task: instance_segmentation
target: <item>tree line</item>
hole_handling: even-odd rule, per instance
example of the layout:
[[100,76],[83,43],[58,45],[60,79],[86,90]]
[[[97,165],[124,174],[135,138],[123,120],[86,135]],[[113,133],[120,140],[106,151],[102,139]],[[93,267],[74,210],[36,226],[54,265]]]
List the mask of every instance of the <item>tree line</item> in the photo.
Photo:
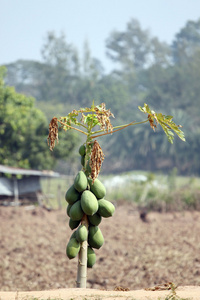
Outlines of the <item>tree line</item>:
[[[156,37],[152,37],[149,31],[143,29],[137,20],[131,19],[123,31],[113,31],[106,40],[105,47],[107,55],[113,63],[113,70],[106,74],[102,62],[92,56],[87,42],[85,43],[82,58],[74,45],[68,43],[64,34],[57,35],[53,32],[48,32],[41,50],[41,61],[19,60],[6,66],[7,71],[4,89],[10,89],[6,86],[14,86],[17,92],[36,99],[34,107],[43,112],[48,121],[54,116],[60,116],[80,107],[90,107],[93,100],[97,103],[105,102],[107,107],[113,112],[116,118],[112,120],[114,125],[123,122],[139,121],[142,117],[137,107],[147,102],[151,108],[166,114],[173,115],[176,122],[182,124],[187,141],[183,143],[176,139],[173,145],[169,144],[159,127],[155,134],[147,125],[133,128],[129,128],[125,131],[115,134],[112,139],[102,141],[102,146],[107,156],[106,166],[102,168],[104,172],[116,172],[137,169],[156,171],[160,170],[167,171],[175,167],[183,174],[200,174],[200,154],[199,150],[200,136],[200,49],[200,19],[196,21],[188,21],[184,26],[175,36],[173,41],[170,45],[161,41]],[[70,132],[63,139],[67,146],[57,148],[64,153],[54,153],[52,162],[44,163],[48,156],[41,158],[39,165],[36,159],[35,165],[29,164],[33,168],[52,166],[61,159],[73,161],[75,157],[73,150],[79,141],[74,133]],[[25,156],[28,157],[34,147],[31,143]],[[37,131],[31,136],[39,140]],[[44,138],[36,143],[47,146],[43,142]],[[6,141],[12,136],[9,134],[4,136]],[[31,124],[34,117],[29,117]],[[16,120],[21,117],[16,115]],[[25,135],[30,137],[27,131]],[[39,119],[37,124],[42,123]]]

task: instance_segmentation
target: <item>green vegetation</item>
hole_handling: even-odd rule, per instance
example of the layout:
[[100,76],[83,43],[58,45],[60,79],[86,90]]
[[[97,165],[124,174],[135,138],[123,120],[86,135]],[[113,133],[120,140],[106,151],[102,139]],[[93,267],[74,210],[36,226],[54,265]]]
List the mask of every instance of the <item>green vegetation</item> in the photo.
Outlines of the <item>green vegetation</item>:
[[53,161],[46,148],[46,144],[43,141],[47,132],[46,125],[47,127],[46,118],[42,112],[34,107],[34,99],[20,94],[16,93],[14,88],[5,86],[3,82],[3,68],[1,68],[0,81],[0,132],[1,136],[0,147],[0,164],[5,164],[5,165],[39,169],[52,167]]
[[0,164],[16,167],[39,169],[50,169],[54,167],[57,159],[60,158],[65,159],[70,157],[70,152],[72,153],[73,148],[77,142],[77,135],[71,134],[61,142],[62,146],[60,150],[57,150],[52,154],[48,151],[46,139],[48,131],[47,129],[48,125],[46,117],[42,111],[35,107],[35,100],[31,97],[17,93],[13,87],[9,87],[4,84],[3,80],[5,69],[0,66],[0,133],[1,137],[0,144]]

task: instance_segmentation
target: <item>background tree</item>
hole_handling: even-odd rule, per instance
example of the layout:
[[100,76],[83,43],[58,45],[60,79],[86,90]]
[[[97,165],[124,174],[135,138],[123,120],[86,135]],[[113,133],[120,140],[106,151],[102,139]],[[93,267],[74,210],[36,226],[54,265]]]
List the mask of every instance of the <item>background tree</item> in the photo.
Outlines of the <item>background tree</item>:
[[170,52],[170,47],[165,43],[160,42],[157,38],[152,38],[148,30],[142,29],[139,22],[135,19],[131,19],[127,24],[126,30],[121,32],[115,31],[111,33],[110,37],[106,40],[107,53],[108,57],[113,61],[118,63],[124,73],[129,72],[138,71],[142,69],[146,68],[150,65],[155,63],[159,64],[164,65],[168,64]]
[[0,164],[4,164],[6,165],[26,168],[41,169],[50,169],[56,164],[56,158],[68,158],[73,152],[74,147],[78,141],[77,136],[73,134],[63,140],[62,145],[59,150],[52,155],[47,149],[47,144],[46,139],[48,131],[48,124],[45,115],[38,109],[34,105],[34,99],[21,94],[16,93],[14,88],[6,86],[3,81],[3,77],[5,72],[5,68],[0,68],[0,132],[1,136],[0,145]]
[[56,36],[54,32],[48,32],[43,46],[41,52],[43,60],[45,65],[44,72],[44,77],[43,84],[44,90],[42,90],[42,99],[50,101],[51,100],[55,101],[66,102],[66,99],[70,99],[71,102],[74,102],[73,92],[73,88],[76,82],[77,78],[79,74],[79,59],[78,54],[76,50],[72,45],[67,43],[66,40],[65,35]]
[[188,21],[185,26],[181,29],[179,33],[177,33],[173,42],[172,45],[173,60],[175,64],[179,64],[187,62],[196,52],[197,51],[199,51],[200,45],[200,19],[195,22],[196,21]]
[[5,84],[6,84],[10,86],[14,86],[17,92],[25,94],[33,97],[37,99],[37,100],[41,100],[42,98],[41,91],[41,87],[44,82],[43,80],[44,76],[43,74],[44,70],[44,64],[40,62],[36,61],[28,60],[16,60],[18,61],[6,65],[7,73],[6,71]]
[[147,61],[147,56],[150,50],[149,35],[148,31],[142,30],[138,21],[133,18],[127,25],[126,31],[119,32],[117,31],[112,32],[106,43],[107,50],[107,54],[113,61],[118,62],[122,65],[124,71],[125,70],[135,67],[136,69],[144,67]]

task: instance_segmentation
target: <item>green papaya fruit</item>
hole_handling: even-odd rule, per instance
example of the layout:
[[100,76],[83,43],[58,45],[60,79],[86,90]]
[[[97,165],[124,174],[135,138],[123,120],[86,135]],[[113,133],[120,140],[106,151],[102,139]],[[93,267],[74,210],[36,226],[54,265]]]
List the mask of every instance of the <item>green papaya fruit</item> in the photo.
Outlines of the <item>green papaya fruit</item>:
[[76,229],[72,234],[70,238],[70,239],[75,238],[76,238]]
[[79,192],[75,189],[74,185],[72,185],[67,191],[65,195],[65,198],[68,203],[71,204],[75,203],[79,198],[80,196]]
[[86,190],[88,183],[87,177],[86,176],[84,172],[83,171],[79,171],[75,178],[74,182],[74,186],[77,191],[80,192],[84,192],[82,191]]
[[75,239],[77,238],[71,238],[68,243],[66,249],[66,253],[69,259],[72,259],[76,257],[80,249],[80,243]]
[[66,211],[68,216],[70,217],[70,210],[72,206],[73,205],[69,204],[68,203]]
[[81,164],[84,168],[85,164],[85,156],[81,156]]
[[92,268],[96,261],[96,255],[93,249],[89,246],[88,245],[87,256],[87,268]]
[[80,219],[79,221],[75,221],[70,218],[69,221],[69,226],[72,230],[78,227],[80,223]]
[[99,227],[97,226],[89,226],[88,243],[92,248],[94,248],[98,249],[103,245],[104,241],[104,239],[101,231]]
[[88,236],[88,231],[85,225],[81,224],[83,225],[80,225],[76,231],[76,239],[81,243],[87,240]]
[[93,215],[97,212],[98,208],[98,203],[97,199],[94,194],[91,191],[87,190],[86,190],[82,193],[81,198],[81,204],[82,210],[83,210],[85,214],[89,215]]
[[77,221],[81,220],[84,214],[84,213],[81,206],[81,200],[80,200],[76,202],[72,205],[72,206],[70,210],[70,217],[73,221]]
[[101,223],[102,217],[97,213],[93,214],[95,215],[89,216],[88,217],[89,223],[95,226],[97,226]]
[[85,145],[81,145],[79,149],[79,153],[82,157],[83,156],[86,154],[86,149]]
[[92,179],[89,179],[88,181],[90,186],[90,190],[94,193],[98,200],[99,199],[104,198],[106,194],[106,190],[105,187],[99,179],[95,179],[94,183],[92,185]]
[[113,214],[115,210],[115,208],[113,204],[109,201],[104,199],[99,199],[101,200],[98,200],[99,208],[98,210],[98,214],[105,218],[111,217]]

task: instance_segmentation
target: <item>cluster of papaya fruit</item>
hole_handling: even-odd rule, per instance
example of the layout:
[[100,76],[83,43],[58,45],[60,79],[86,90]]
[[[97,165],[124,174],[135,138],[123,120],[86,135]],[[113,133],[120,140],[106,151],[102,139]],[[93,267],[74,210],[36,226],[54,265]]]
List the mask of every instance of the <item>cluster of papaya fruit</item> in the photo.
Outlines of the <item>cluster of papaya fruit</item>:
[[[79,171],[75,178],[72,186],[68,189],[66,193],[65,198],[68,203],[67,209],[67,213],[69,217],[69,226],[72,230],[76,229],[72,234],[70,239],[67,245],[66,252],[69,259],[72,259],[76,257],[80,250],[81,244],[86,240],[88,245],[87,258],[87,267],[92,268],[96,261],[96,255],[93,248],[98,249],[102,246],[104,242],[104,238],[100,229],[98,225],[101,223],[102,217],[107,218],[112,216],[115,210],[114,205],[109,201],[104,198],[106,194],[106,190],[104,186],[100,180],[96,178],[94,182],[92,182],[92,179],[87,176],[84,171]],[[86,217],[88,222],[83,221]]]

